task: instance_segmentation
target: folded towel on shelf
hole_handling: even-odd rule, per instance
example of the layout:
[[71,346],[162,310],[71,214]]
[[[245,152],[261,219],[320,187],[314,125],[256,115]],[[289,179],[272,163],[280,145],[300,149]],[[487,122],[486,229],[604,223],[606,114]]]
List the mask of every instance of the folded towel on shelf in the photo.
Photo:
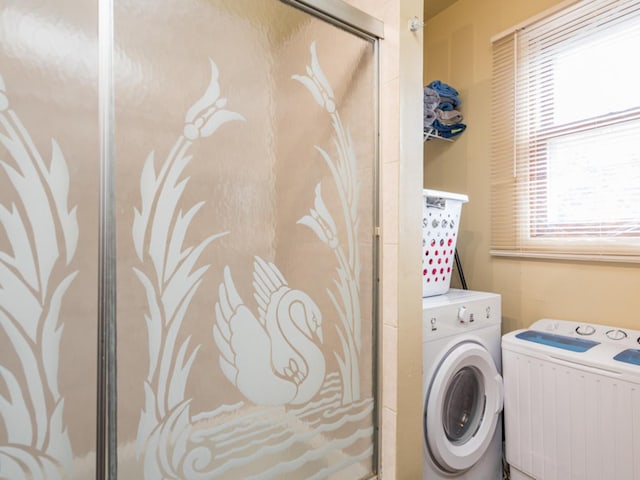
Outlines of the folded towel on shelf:
[[434,90],[442,97],[446,97],[453,100],[454,98],[458,103],[454,104],[456,105],[460,103],[458,97],[459,93],[456,89],[445,83],[439,80],[434,80],[427,86]]
[[438,105],[437,109],[439,109],[443,111],[450,111],[455,109],[454,105],[452,103],[446,102],[442,102]]
[[451,138],[461,134],[466,129],[466,125],[463,123],[457,123],[453,125],[447,125],[442,123],[436,119],[432,124],[433,129],[436,130],[438,135],[444,138]]
[[434,90],[426,86],[423,89],[424,106],[432,110],[440,103],[440,95]]
[[461,100],[456,97],[450,98],[452,97],[444,97],[440,96],[440,102],[439,106],[446,105],[446,107],[442,110],[449,110],[454,109],[461,104]]
[[435,113],[431,111],[424,110],[423,119],[423,131],[427,131],[430,128],[437,117]]
[[435,112],[437,119],[442,123],[447,125],[451,125],[462,122],[464,116],[457,110],[450,110],[446,111],[438,108]]
[[431,125],[436,118],[435,110],[438,106],[440,102],[440,97],[438,93],[434,90],[428,87],[424,87],[423,92],[423,128],[426,129]]
[[424,93],[423,97],[424,111],[428,111],[433,113],[439,104],[440,102],[440,96],[433,90],[427,87],[424,87]]

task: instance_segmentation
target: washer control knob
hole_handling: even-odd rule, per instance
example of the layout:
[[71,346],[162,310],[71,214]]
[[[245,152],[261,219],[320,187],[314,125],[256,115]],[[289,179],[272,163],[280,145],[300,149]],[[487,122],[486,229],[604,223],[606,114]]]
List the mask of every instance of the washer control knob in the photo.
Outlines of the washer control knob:
[[475,319],[474,313],[464,306],[462,306],[458,309],[458,313],[457,315],[459,323],[463,324],[472,323],[476,320]]
[[595,329],[593,326],[589,325],[581,325],[576,328],[576,332],[580,335],[589,336],[587,335],[592,335],[595,333]]
[[618,329],[614,329],[606,332],[606,334],[609,339],[616,340],[621,340],[627,338],[627,335],[625,331]]

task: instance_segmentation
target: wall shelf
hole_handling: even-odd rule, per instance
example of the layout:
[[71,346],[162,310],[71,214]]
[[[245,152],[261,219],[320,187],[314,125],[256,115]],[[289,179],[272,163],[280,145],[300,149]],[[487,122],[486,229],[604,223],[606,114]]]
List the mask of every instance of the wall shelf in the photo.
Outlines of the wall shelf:
[[431,139],[437,139],[449,142],[453,142],[453,138],[447,138],[440,135],[437,130],[433,128],[429,128],[429,129],[423,132],[423,142],[425,142]]

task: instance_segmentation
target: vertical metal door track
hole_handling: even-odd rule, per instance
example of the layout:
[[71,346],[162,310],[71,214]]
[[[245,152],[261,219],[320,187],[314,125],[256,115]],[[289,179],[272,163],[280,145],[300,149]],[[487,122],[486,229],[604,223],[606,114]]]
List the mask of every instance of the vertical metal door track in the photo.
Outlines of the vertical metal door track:
[[114,12],[113,0],[98,0],[98,82],[100,129],[100,166],[98,270],[98,321],[97,368],[96,480],[115,480],[117,476],[117,452],[116,419],[117,398],[116,381],[116,265],[115,180],[113,65],[114,33],[113,22]]

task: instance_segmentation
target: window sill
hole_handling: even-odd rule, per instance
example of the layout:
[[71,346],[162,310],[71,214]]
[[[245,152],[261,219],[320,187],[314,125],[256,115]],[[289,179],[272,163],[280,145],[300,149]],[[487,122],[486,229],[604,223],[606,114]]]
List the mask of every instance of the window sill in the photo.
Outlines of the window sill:
[[511,258],[516,258],[536,260],[574,261],[587,262],[622,263],[631,263],[635,264],[640,263],[640,255],[620,255],[603,253],[599,254],[595,253],[577,253],[545,252],[510,251],[506,250],[490,250],[490,256],[494,257]]

